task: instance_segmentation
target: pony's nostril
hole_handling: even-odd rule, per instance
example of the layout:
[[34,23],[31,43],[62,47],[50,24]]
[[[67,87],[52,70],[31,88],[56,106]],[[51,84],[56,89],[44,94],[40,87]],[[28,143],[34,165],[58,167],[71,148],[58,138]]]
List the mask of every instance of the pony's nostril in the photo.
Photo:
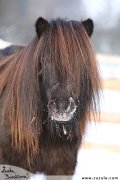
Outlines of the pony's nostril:
[[69,99],[69,106],[68,106],[66,111],[69,112],[76,110],[76,104],[73,98],[71,96]]
[[48,104],[48,109],[51,111],[55,111],[56,109],[56,104],[54,100],[51,100]]

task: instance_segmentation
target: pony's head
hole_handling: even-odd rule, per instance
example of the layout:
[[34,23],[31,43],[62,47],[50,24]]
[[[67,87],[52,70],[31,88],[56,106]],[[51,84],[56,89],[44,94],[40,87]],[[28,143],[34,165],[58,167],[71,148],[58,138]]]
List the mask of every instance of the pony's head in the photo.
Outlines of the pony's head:
[[75,137],[79,138],[83,133],[86,123],[90,118],[90,114],[96,110],[96,97],[98,97],[99,83],[100,85],[98,70],[96,63],[95,56],[89,39],[93,31],[93,23],[91,19],[87,19],[86,21],[70,21],[58,19],[49,22],[42,18],[39,18],[36,22],[35,26],[36,26],[37,37],[29,45],[19,52],[6,58],[1,62],[0,71],[0,86],[1,96],[6,89],[5,98],[2,115],[3,115],[3,121],[7,121],[11,128],[12,138],[12,142],[15,147],[20,150],[23,149],[27,149],[27,152],[32,155],[38,148],[38,142],[44,133],[44,137],[63,140],[71,141]]
[[[43,122],[44,126],[48,125],[47,133],[50,131],[50,136],[52,133],[54,138],[57,134],[61,137],[69,139],[68,136],[72,137],[75,135],[76,125],[77,124],[77,128],[81,128],[81,131],[83,131],[87,120],[89,117],[91,111],[96,107],[95,100],[95,96],[98,92],[99,82],[98,71],[95,60],[94,54],[90,43],[89,38],[92,34],[93,30],[93,22],[90,18],[83,22],[73,21],[67,21],[59,19],[54,20],[49,23],[45,20],[43,18],[39,18],[36,23],[36,30],[39,40],[40,47],[39,50],[40,54],[39,59],[40,66],[39,75],[39,81],[42,100],[45,114],[45,118],[43,118]],[[78,136],[83,133],[80,132]]]

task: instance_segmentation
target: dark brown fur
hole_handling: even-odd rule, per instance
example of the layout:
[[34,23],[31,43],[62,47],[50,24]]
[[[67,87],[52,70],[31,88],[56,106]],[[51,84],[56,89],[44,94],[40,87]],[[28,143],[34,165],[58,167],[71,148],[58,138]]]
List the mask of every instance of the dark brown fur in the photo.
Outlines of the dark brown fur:
[[[91,112],[95,114],[97,105],[96,105],[100,83],[99,76],[94,53],[90,42],[89,37],[92,33],[84,23],[76,21],[66,21],[58,19],[46,24],[46,27],[42,29],[39,36],[39,28],[37,31],[38,36],[26,47],[12,55],[1,59],[0,62],[0,125],[0,158],[1,164],[9,164],[21,167],[31,172],[42,172],[48,175],[72,175],[74,172],[77,160],[77,154],[85,129],[87,123],[90,119]],[[56,80],[61,85],[51,96],[62,97],[72,96],[78,101],[75,117],[69,122],[64,125],[68,131],[68,135],[62,135],[61,130],[64,126],[59,123],[51,122],[48,116],[47,106],[50,98],[48,92]],[[66,82],[69,86],[69,91],[66,90]]]

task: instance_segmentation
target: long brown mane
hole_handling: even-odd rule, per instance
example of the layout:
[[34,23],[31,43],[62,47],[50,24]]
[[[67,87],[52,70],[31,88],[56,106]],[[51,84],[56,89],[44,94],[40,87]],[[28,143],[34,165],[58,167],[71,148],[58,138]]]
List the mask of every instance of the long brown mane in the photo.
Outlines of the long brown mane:
[[28,163],[30,163],[31,159],[34,154],[38,152],[39,147],[38,143],[39,139],[42,134],[42,112],[43,112],[41,99],[40,94],[40,84],[38,76],[42,71],[42,67],[48,63],[52,68],[50,76],[55,76],[57,71],[61,74],[63,80],[67,78],[67,80],[73,89],[72,88],[72,93],[78,97],[80,93],[84,92],[84,83],[88,88],[86,92],[86,97],[91,96],[90,102],[89,100],[85,115],[81,117],[80,124],[81,131],[84,131],[85,126],[86,122],[90,119],[90,114],[92,110],[95,114],[96,108],[96,99],[100,85],[99,77],[96,62],[95,55],[93,50],[88,36],[84,27],[81,22],[73,21],[66,21],[58,19],[58,20],[50,22],[48,27],[45,32],[41,35],[40,39],[37,37],[26,47],[20,51],[12,55],[5,58],[0,58],[0,97],[4,99],[3,102],[1,114],[1,126],[5,124],[6,126],[10,128],[12,140],[12,146],[16,148],[19,151],[26,151]]

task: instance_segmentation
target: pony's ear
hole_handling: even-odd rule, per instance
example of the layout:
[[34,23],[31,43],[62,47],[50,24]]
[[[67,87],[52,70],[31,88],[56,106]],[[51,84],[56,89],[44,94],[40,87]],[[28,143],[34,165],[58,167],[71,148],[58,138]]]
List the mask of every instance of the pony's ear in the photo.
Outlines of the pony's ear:
[[83,25],[89,37],[91,37],[91,36],[93,32],[94,27],[94,23],[93,23],[92,19],[88,19],[84,21],[82,21],[82,25]]
[[48,21],[41,17],[39,17],[36,22],[35,25],[37,34],[40,39],[41,34],[45,31],[48,26]]

